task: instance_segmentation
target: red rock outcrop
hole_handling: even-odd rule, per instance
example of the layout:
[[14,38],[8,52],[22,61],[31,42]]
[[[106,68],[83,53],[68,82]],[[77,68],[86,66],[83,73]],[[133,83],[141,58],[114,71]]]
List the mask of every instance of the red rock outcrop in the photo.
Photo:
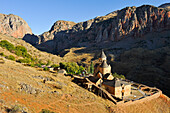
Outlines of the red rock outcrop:
[[6,34],[10,36],[12,36],[16,38],[23,38],[25,34],[32,34],[32,30],[31,29],[28,25],[21,17],[11,14],[7,15],[3,14],[0,14],[0,31],[2,34]]
[[66,21],[60,20],[58,21],[56,21],[49,31],[50,32],[46,32],[41,35],[41,42],[45,42],[49,40],[53,40],[55,35],[55,33],[63,31],[66,31],[72,29],[72,28],[76,23],[70,21]]

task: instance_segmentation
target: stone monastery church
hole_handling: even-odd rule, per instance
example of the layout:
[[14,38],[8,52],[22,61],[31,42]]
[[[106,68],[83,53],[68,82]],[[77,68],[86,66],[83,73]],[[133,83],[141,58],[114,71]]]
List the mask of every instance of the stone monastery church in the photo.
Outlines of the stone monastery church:
[[94,75],[88,78],[97,85],[101,87],[104,87],[109,93],[113,94],[116,98],[120,98],[121,99],[125,96],[129,96],[131,93],[131,84],[125,81],[121,80],[117,78],[114,78],[111,72],[111,66],[107,64],[107,58],[103,50],[102,50],[101,54],[99,58],[99,63],[97,63],[94,67]]

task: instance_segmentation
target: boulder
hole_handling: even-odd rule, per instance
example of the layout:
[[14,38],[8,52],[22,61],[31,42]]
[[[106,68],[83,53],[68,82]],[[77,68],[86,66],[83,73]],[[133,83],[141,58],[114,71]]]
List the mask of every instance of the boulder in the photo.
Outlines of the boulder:
[[64,69],[62,69],[57,72],[60,74],[67,74],[66,70]]

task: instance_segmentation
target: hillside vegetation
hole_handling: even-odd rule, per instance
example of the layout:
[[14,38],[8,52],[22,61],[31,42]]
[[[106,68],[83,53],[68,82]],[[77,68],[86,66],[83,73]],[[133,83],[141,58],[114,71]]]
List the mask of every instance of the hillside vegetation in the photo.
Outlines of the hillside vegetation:
[[[35,112],[37,113],[43,111],[42,109],[49,110],[57,113],[59,112],[64,113],[68,112],[85,113],[95,113],[93,112],[101,113],[105,112],[106,113],[112,112],[121,113],[127,113],[131,112],[132,113],[136,112],[141,113],[150,111],[155,113],[159,113],[160,111],[164,113],[169,113],[169,98],[164,96],[164,98],[162,97],[141,103],[133,105],[120,107],[121,106],[115,106],[111,101],[103,99],[71,82],[71,77],[66,77],[62,74],[52,73],[45,71],[39,70],[39,68],[28,67],[14,61],[9,60],[4,58],[0,58],[0,79],[3,81],[0,81],[0,111],[4,112],[7,111],[20,111],[31,113]],[[44,83],[44,79],[46,82]]]
[[[9,48],[5,49],[4,50],[1,46],[0,49],[0,53],[3,53],[8,56],[8,55],[12,55],[16,57],[16,59],[19,59],[25,56],[22,55],[24,55],[21,51],[17,51],[17,52],[14,50],[19,49],[23,49],[20,47],[25,47],[27,51],[24,53],[29,53],[26,55],[30,54],[29,55],[36,59],[37,58],[43,62],[46,63],[49,61],[50,61],[55,64],[58,64],[63,61],[63,62],[67,61],[62,59],[64,58],[59,57],[59,56],[44,52],[41,51],[37,49],[33,46],[28,43],[27,43],[21,39],[17,39],[13,37],[8,36],[1,34],[0,35],[0,41],[5,40],[6,40],[10,43],[12,44]],[[13,50],[15,51],[10,51]]]
[[[30,67],[26,66],[23,66],[22,64],[2,58],[1,57],[0,70],[0,79],[3,81],[0,81],[0,111],[4,111],[7,109],[11,109],[15,106],[20,106],[20,109],[29,112],[39,112],[43,109],[48,109],[55,112],[67,112],[67,106],[70,105],[70,109],[69,107],[70,112],[83,112],[85,113],[86,111],[93,112],[96,110],[100,112],[108,112],[107,110],[107,106],[113,105],[110,101],[102,99],[82,88],[78,86],[72,82],[70,77],[65,77],[64,75],[60,74],[51,73],[46,71],[42,71],[37,68]],[[47,80],[44,84],[43,80]],[[95,108],[92,107],[95,105]]]

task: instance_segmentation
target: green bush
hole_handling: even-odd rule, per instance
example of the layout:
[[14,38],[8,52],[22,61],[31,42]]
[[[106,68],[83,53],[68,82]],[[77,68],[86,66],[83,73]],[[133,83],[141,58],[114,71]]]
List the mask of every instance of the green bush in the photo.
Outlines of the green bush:
[[125,76],[124,75],[120,75],[116,73],[115,74],[114,72],[113,77],[125,79]]
[[36,65],[33,63],[31,63],[30,66],[33,67]]
[[51,61],[49,59],[46,65],[47,66],[51,64]]
[[56,68],[60,67],[60,66],[56,64],[52,64],[54,65],[51,65],[51,67]]
[[77,63],[73,62],[69,62],[65,63],[67,62],[64,62],[60,63],[60,68],[63,69],[64,69],[68,72],[66,73],[73,74],[80,74],[84,69],[85,68],[81,66],[79,67]]
[[6,40],[2,40],[0,43],[0,46],[4,48],[5,48],[10,51],[15,50],[15,49],[14,45],[10,43]]
[[10,55],[6,57],[7,59],[15,61],[15,57],[12,55]]
[[23,53],[27,53],[27,49],[23,46],[16,46],[15,49],[17,51],[22,51]]
[[22,63],[30,63],[31,61],[31,59],[29,58],[26,58],[22,59],[18,59],[17,62]]
[[49,68],[48,67],[44,67],[44,71],[49,71]]
[[5,48],[11,52],[16,54],[17,56],[21,56],[25,58],[32,58],[32,56],[31,55],[27,53],[27,49],[23,46],[19,46],[13,47],[15,46],[6,40],[2,40],[0,43],[0,46],[4,48]]
[[82,66],[79,66],[79,69],[78,74],[80,74],[86,69]]
[[37,63],[37,64],[34,65],[40,67],[41,67],[41,64]]
[[42,60],[39,60],[39,64],[44,65],[45,65],[44,61],[43,63]]
[[45,109],[42,109],[42,111],[38,113],[56,113],[49,110]]
[[16,46],[15,49],[15,53],[17,56],[21,56],[25,58],[32,58],[32,56],[31,55],[27,53],[27,49],[23,46]]

